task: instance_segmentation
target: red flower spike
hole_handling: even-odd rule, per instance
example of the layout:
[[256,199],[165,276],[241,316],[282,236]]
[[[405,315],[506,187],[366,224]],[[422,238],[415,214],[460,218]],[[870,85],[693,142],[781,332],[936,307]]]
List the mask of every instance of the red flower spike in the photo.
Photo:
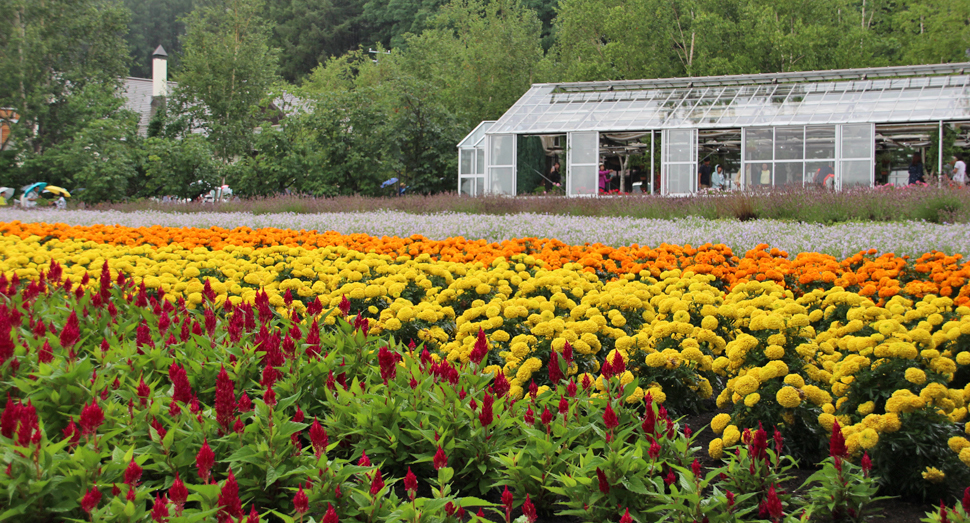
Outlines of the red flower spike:
[[567,368],[572,364],[573,358],[573,349],[567,340],[563,348],[562,353],[564,361],[565,360]]
[[342,315],[346,317],[349,313],[351,308],[351,304],[345,295],[343,295],[341,300],[338,306],[338,308]]
[[328,501],[328,508],[322,520],[322,523],[339,523],[338,517],[332,505]]
[[845,444],[845,440],[841,430],[841,428],[837,420],[833,423],[832,433],[830,439],[830,456],[837,456],[843,458],[848,457],[848,451]]
[[309,431],[310,440],[317,458],[318,459],[326,452],[326,448],[328,445],[328,436],[326,430],[323,428],[315,417]]
[[249,412],[252,408],[252,403],[250,399],[244,391],[240,396],[237,404],[237,408],[239,412]]
[[538,393],[538,387],[535,383],[533,379],[532,381],[531,379],[529,389],[529,393],[530,397],[533,402],[535,401]]
[[[251,505],[251,509],[247,519],[245,523],[260,523],[260,515],[256,510],[254,505]],[[227,302],[228,304],[228,299]]]
[[[237,434],[242,434],[245,429],[245,425],[241,418],[237,417],[234,423],[233,427],[233,431]],[[295,433],[294,436],[298,436],[298,433]]]
[[469,356],[470,360],[477,365],[486,357],[488,349],[488,343],[484,331],[480,328],[474,347]]
[[537,516],[535,507],[531,501],[529,494],[527,494],[526,499],[522,506],[522,510],[527,519],[528,523],[535,523],[537,520]]
[[358,462],[358,466],[367,467],[372,466],[371,462],[365,451],[363,451],[361,457]]
[[242,515],[242,511],[240,501],[238,494],[239,493],[238,484],[231,468],[228,470],[228,476],[221,489],[218,504],[220,508],[218,515],[219,523],[229,523],[229,517],[239,519]]
[[731,506],[732,508],[735,503],[735,495],[730,491],[726,491],[726,497],[729,509]]
[[[53,359],[53,353],[52,348],[49,341],[45,340],[43,346],[38,352],[38,361],[42,363],[50,363]],[[43,322],[38,322],[39,325],[44,325]]]
[[136,390],[136,393],[139,398],[140,405],[144,408],[147,404],[148,399],[151,393],[149,386],[145,382],[141,376],[139,384]]
[[154,503],[151,513],[152,520],[157,523],[167,523],[169,517],[168,500],[156,493],[156,497]]
[[71,417],[69,424],[62,432],[65,439],[71,440],[69,444],[72,447],[78,444],[80,439],[81,433],[74,421],[73,417]]
[[550,382],[555,386],[565,377],[560,367],[559,360],[559,354],[554,350],[551,352],[548,364],[548,374]]
[[765,502],[767,512],[771,519],[780,521],[784,517],[782,504],[776,493],[775,485],[772,484],[769,489]]
[[234,392],[234,383],[230,378],[223,365],[217,377],[216,383],[215,406],[218,422],[223,432],[228,432],[230,425],[234,420],[236,408],[236,398]]
[[295,511],[302,517],[309,509],[308,504],[309,504],[309,500],[303,489],[303,485],[301,484],[298,491],[295,495],[293,499],[294,507]]
[[305,419],[305,415],[301,408],[297,405],[297,410],[294,416],[293,417],[293,421],[297,423],[302,423]]
[[505,396],[509,392],[510,388],[510,383],[504,373],[500,369],[496,374],[493,382],[492,389],[493,393],[500,398]]
[[204,441],[202,446],[196,457],[196,466],[198,470],[198,474],[200,478],[205,484],[209,484],[210,475],[210,471],[214,463],[214,453],[208,444],[207,437]]
[[72,312],[60,333],[59,340],[62,347],[66,349],[74,346],[78,341],[80,337],[79,321],[76,312],[72,310]]
[[513,508],[513,501],[514,501],[512,493],[508,489],[507,485],[506,485],[503,492],[501,497],[502,503],[505,509],[506,517],[506,522],[511,521],[511,512]]
[[548,406],[546,406],[541,416],[541,420],[542,424],[547,426],[550,425],[553,419],[553,414],[548,408]]
[[691,465],[691,470],[695,477],[696,478],[700,478],[701,472],[701,466],[697,458],[695,458]]
[[187,377],[187,373],[183,365],[178,365],[173,361],[169,368],[169,378],[173,385],[173,392],[172,396],[174,401],[185,403],[190,401],[192,394],[192,389]]
[[383,480],[382,473],[378,467],[375,474],[374,474],[370,488],[370,492],[371,496],[377,496],[383,488],[384,488],[385,484]]
[[656,439],[653,439],[651,443],[648,453],[652,459],[657,459],[661,452],[661,448]]
[[568,417],[569,404],[568,400],[562,395],[558,405],[558,413]]
[[609,494],[610,490],[610,486],[605,474],[598,466],[596,472],[600,492],[604,494]]
[[137,487],[139,481],[143,471],[141,467],[133,460],[129,464],[124,473],[124,483],[132,487]]
[[439,470],[442,468],[447,467],[448,463],[447,457],[444,451],[441,446],[438,446],[437,451],[433,458],[433,466],[435,470]]
[[[868,478],[872,465],[871,460],[867,452],[865,452],[861,460],[861,466],[864,476],[864,477]],[[964,495],[964,502],[965,508],[970,506],[970,497],[967,495],[970,494],[970,486]]]
[[385,345],[379,348],[378,359],[381,377],[385,384],[396,377],[397,365],[396,359],[390,350]]
[[531,409],[531,405],[529,405],[523,417],[523,421],[529,425],[533,427],[535,422],[535,418],[534,411]]
[[181,479],[178,472],[176,472],[176,477],[168,492],[168,496],[175,508],[175,513],[176,517],[181,516],[188,494],[187,489]]
[[633,523],[633,520],[629,512],[629,508],[627,508],[624,514],[619,521],[619,523]]
[[609,403],[603,415],[604,424],[609,431],[615,428],[619,425],[618,419],[612,407]]
[[665,484],[668,486],[672,485],[676,480],[676,476],[673,469],[669,469],[667,474],[664,479]]
[[411,470],[408,466],[408,471],[404,479],[404,485],[407,492],[412,502],[413,501],[418,487],[417,479],[415,474]]
[[478,418],[483,427],[487,427],[494,421],[493,408],[494,399],[487,391],[483,399],[482,408]]
[[567,386],[566,391],[567,396],[571,398],[575,397],[577,393],[577,386],[574,380],[570,380]]
[[130,501],[133,502],[135,501],[137,496],[136,489],[134,488],[129,488],[126,495],[126,501]]
[[95,488],[92,488],[87,491],[81,501],[81,507],[84,512],[90,514],[93,509],[100,503],[102,496],[101,491]]

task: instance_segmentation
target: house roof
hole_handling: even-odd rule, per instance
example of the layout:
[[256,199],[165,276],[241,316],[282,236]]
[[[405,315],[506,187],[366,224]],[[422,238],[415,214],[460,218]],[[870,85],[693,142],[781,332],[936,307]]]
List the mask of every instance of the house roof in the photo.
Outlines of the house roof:
[[[153,88],[151,79],[129,77],[125,79],[123,90],[126,99],[125,108],[134,111],[140,115],[139,126],[139,133],[143,135],[146,134],[151,115],[151,107]],[[168,81],[168,92],[173,92],[178,83]]]

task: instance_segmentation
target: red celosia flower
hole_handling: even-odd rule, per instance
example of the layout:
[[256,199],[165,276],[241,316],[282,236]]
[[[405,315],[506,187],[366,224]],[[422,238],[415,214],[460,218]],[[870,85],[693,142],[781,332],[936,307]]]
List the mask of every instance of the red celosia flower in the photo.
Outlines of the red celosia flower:
[[569,367],[573,360],[573,349],[567,340],[563,348],[562,352],[563,358],[566,362],[566,366]]
[[80,337],[79,321],[76,312],[72,310],[72,312],[60,333],[59,339],[62,347],[67,348],[73,347],[78,341]]
[[379,348],[378,357],[381,377],[385,384],[396,377],[397,362],[394,356],[386,345]]
[[371,466],[371,462],[365,451],[362,451],[362,455],[358,462],[358,466],[367,467]]
[[492,392],[499,398],[503,397],[510,391],[510,384],[505,375],[500,369],[496,374],[492,386]]
[[136,487],[139,481],[143,471],[141,467],[133,460],[129,464],[124,473],[124,483],[132,487]]
[[414,475],[409,466],[407,473],[404,479],[404,485],[407,492],[412,502],[415,497],[418,486],[416,475]]
[[8,393],[8,400],[5,408],[0,418],[0,434],[8,438],[12,438],[16,430],[17,422],[19,418],[20,404],[13,401]]
[[655,459],[659,457],[661,450],[661,448],[656,439],[652,439],[650,447],[648,451],[648,455],[653,459]]
[[522,506],[522,510],[527,519],[528,523],[535,523],[537,519],[536,509],[531,501],[529,493],[528,495],[527,493],[525,501]]
[[168,500],[156,493],[156,497],[151,514],[152,520],[158,523],[166,523],[169,517]]
[[328,445],[328,436],[326,431],[315,417],[309,431],[310,440],[315,452],[315,454],[318,459],[326,452],[326,448]]
[[171,324],[171,320],[167,312],[167,311],[162,310],[158,322],[158,329],[161,334],[167,331]]
[[375,472],[373,476],[372,483],[370,487],[370,492],[371,496],[375,496],[379,494],[382,489],[384,488],[385,484],[383,480],[382,473],[379,468]]
[[[233,431],[237,434],[242,434],[245,429],[245,425],[241,418],[237,417],[234,423],[233,427]],[[298,437],[298,432],[293,435]]]
[[92,488],[86,492],[81,502],[81,506],[83,511],[90,514],[93,509],[97,507],[102,497],[101,491],[96,488]]
[[245,523],[260,523],[260,518],[259,514],[256,510],[254,505],[251,505],[251,509],[247,519]]
[[438,446],[437,451],[433,458],[433,466],[436,471],[442,468],[447,467],[448,463],[448,459],[442,447]]
[[307,512],[309,508],[308,506],[309,500],[303,489],[303,485],[301,484],[298,491],[295,495],[293,499],[294,507],[295,511],[301,516]]
[[297,410],[293,417],[293,421],[297,423],[301,423],[305,420],[305,415],[301,408],[297,405]]
[[339,523],[338,517],[332,505],[328,501],[328,508],[322,520],[322,523]]
[[216,326],[216,317],[213,311],[206,306],[204,313],[204,320],[205,328],[207,333],[210,337],[214,335]]
[[762,503],[761,510],[760,511],[765,513],[773,521],[779,521],[784,517],[782,504],[777,495],[774,484],[772,484],[769,489],[766,499]]
[[167,433],[167,429],[165,429],[164,425],[155,418],[153,417],[151,423],[150,421],[150,426],[154,429],[158,435],[160,441],[164,438]]
[[830,456],[843,458],[848,457],[848,452],[845,444],[845,440],[838,421],[835,421],[833,425],[830,441]]
[[546,405],[540,419],[541,423],[546,426],[550,425],[553,419],[553,415]]
[[305,352],[308,357],[312,359],[320,354],[320,340],[319,327],[317,321],[314,319],[309,329],[307,337],[305,341],[307,345]]
[[[43,346],[38,352],[38,361],[42,363],[50,363],[53,359],[52,347],[49,343],[49,341],[45,340]],[[39,325],[43,325],[43,322],[38,322]]]
[[129,501],[133,502],[136,500],[137,494],[136,489],[134,488],[129,488],[126,494],[126,500]]
[[559,413],[564,415],[564,416],[568,415],[569,403],[567,399],[562,395],[558,405],[558,409]]
[[104,421],[104,413],[103,411],[96,401],[92,400],[91,404],[83,407],[79,418],[79,422],[83,435],[89,435],[95,433],[100,426]]
[[531,380],[530,382],[529,391],[530,398],[534,401],[535,401],[538,393],[538,387],[534,381],[535,380]]
[[62,432],[64,436],[64,438],[70,440],[70,446],[76,446],[79,442],[81,434],[80,431],[74,421],[73,417],[71,417],[69,424]]
[[239,412],[249,412],[252,408],[252,404],[250,399],[244,390],[241,394],[237,402],[237,408]]
[[150,348],[154,348],[155,344],[151,336],[150,329],[145,321],[143,319],[136,329],[136,346],[141,347],[145,346]]
[[612,362],[612,370],[615,376],[619,376],[623,374],[626,370],[625,361],[620,353],[615,353]]
[[136,393],[139,398],[140,403],[143,408],[147,405],[147,400],[151,393],[149,386],[145,383],[142,377],[138,386],[136,390]]
[[168,496],[173,503],[175,508],[175,513],[176,517],[181,516],[188,494],[187,489],[179,476],[179,472],[176,472],[176,477],[168,492]]
[[[967,487],[964,492],[964,494],[961,502],[963,509],[966,514],[970,514],[970,487]],[[867,458],[867,453],[866,456]]]
[[566,391],[567,396],[571,398],[575,397],[577,393],[577,386],[574,380],[570,380],[567,386]]
[[192,394],[191,386],[188,380],[186,370],[181,364],[177,364],[173,361],[169,368],[169,378],[173,385],[173,400],[179,402],[185,403],[190,401]]
[[668,472],[664,479],[665,484],[668,486],[672,485],[676,480],[676,477],[674,473],[674,471],[671,467]]
[[605,474],[598,466],[596,469],[596,473],[598,481],[599,489],[603,494],[609,494],[610,490],[610,486]]
[[941,523],[949,523],[948,510],[942,499],[940,505],[940,510],[939,514]]
[[487,427],[494,421],[493,408],[494,398],[490,394],[486,393],[483,399],[482,408],[479,415],[479,419],[483,427]]
[[208,484],[210,477],[210,471],[214,463],[214,453],[208,444],[206,438],[196,457],[196,466],[198,470],[198,474],[204,483]]
[[729,509],[731,506],[732,508],[735,503],[735,497],[734,495],[730,490],[726,491],[726,497]]
[[234,384],[223,366],[217,376],[215,398],[215,408],[217,415],[217,420],[223,432],[227,432],[235,417],[236,405],[236,400],[234,392]]
[[761,423],[759,421],[759,428],[755,431],[751,440],[750,447],[751,455],[759,459],[766,459],[767,457],[766,451],[768,446],[767,439],[767,432],[761,427]]
[[351,302],[347,299],[346,295],[343,295],[341,300],[339,303],[338,308],[343,316],[347,316],[349,314],[351,307]]
[[695,478],[699,478],[701,473],[701,466],[697,458],[695,458],[691,466],[691,470],[695,477]]
[[506,485],[502,494],[501,499],[506,512],[506,520],[509,521],[511,512],[513,507],[513,501],[514,501],[512,493],[508,489],[507,485]]
[[631,517],[629,512],[629,508],[627,508],[624,514],[619,521],[619,523],[633,523],[632,517]]
[[469,355],[469,359],[475,364],[480,364],[482,360],[486,357],[488,349],[488,343],[484,331],[480,328],[474,347]]
[[266,405],[272,408],[277,404],[275,392],[274,392],[273,388],[267,388],[264,394],[263,401]]
[[[861,460],[861,467],[864,474],[864,477],[868,478],[872,465],[871,460],[866,451]],[[967,492],[965,492],[964,499],[965,502],[970,500],[967,496]],[[970,487],[968,487],[968,492],[970,492]]]
[[238,494],[238,485],[231,468],[228,470],[228,476],[222,487],[218,501],[220,509],[218,515],[219,523],[228,523],[230,516],[237,519],[242,516],[242,511],[240,501]]
[[525,414],[524,415],[523,419],[528,425],[533,426],[535,422],[535,418],[533,410],[531,409],[531,405],[529,405]]
[[548,364],[548,373],[550,381],[554,386],[560,382],[565,377],[560,367],[559,358],[558,353],[554,350],[551,352]]
[[604,426],[605,425],[607,429],[611,430],[617,427],[619,423],[616,415],[609,402],[603,415]]

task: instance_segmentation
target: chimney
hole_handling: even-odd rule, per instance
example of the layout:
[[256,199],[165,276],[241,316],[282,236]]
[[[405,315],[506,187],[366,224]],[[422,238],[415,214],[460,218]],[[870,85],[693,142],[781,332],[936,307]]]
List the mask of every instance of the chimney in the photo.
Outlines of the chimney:
[[152,57],[153,69],[153,73],[152,78],[153,84],[152,97],[166,97],[168,93],[167,68],[167,53],[160,44],[153,53]]

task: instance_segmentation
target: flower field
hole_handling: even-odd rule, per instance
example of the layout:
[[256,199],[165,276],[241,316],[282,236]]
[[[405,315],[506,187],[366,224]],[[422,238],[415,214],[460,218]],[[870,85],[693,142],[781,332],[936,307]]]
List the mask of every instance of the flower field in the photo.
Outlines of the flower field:
[[[869,250],[845,257],[803,251],[795,256],[761,244],[741,254],[722,244],[638,246],[574,245],[555,240],[524,238],[493,242],[460,238],[382,237],[285,229],[136,227],[0,222],[0,384],[9,397],[0,419],[2,520],[185,521],[459,521],[575,517],[583,521],[716,521],[861,520],[878,483],[885,493],[952,502],[970,483],[970,284],[970,264],[959,255],[930,251],[900,257]],[[780,490],[792,459],[824,465],[799,497]],[[717,408],[710,445],[698,450],[695,431],[676,421],[677,416]],[[717,469],[702,471],[699,452],[722,462]],[[964,504],[948,509],[950,521],[967,518]]]

